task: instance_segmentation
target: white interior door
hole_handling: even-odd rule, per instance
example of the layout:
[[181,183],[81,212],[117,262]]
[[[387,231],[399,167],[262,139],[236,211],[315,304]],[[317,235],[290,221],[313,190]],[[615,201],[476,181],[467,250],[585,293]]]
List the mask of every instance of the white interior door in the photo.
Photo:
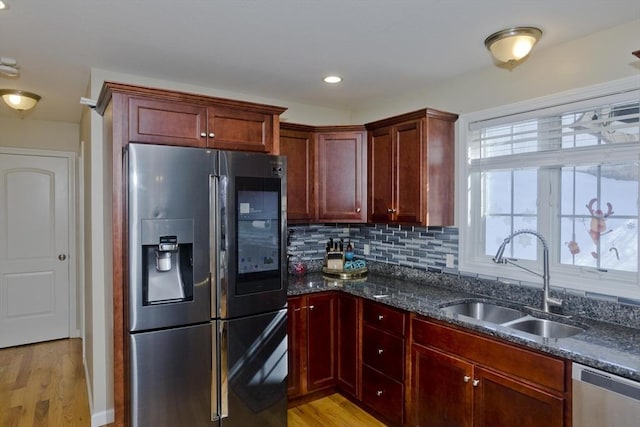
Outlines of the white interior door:
[[68,159],[61,157],[50,157],[37,155],[5,154],[0,153],[0,348],[67,337],[69,336],[69,182]]

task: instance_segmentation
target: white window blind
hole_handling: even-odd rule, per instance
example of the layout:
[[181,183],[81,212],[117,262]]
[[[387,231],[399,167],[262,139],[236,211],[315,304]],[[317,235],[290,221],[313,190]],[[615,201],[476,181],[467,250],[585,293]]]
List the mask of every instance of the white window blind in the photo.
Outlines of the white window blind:
[[468,159],[472,163],[478,160],[525,153],[542,152],[575,148],[615,144],[640,143],[640,97],[635,90],[629,100],[608,104],[599,104],[595,107],[572,108],[568,105],[563,106],[566,111],[558,112],[559,106],[539,111],[536,117],[519,119],[523,116],[530,116],[531,113],[480,122],[471,123],[469,127]]

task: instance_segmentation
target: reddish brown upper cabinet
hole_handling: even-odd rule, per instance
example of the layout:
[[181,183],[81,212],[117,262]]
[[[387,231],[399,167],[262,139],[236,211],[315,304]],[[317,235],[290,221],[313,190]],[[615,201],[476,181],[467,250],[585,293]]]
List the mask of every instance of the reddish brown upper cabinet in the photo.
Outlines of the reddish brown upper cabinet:
[[366,134],[363,130],[358,132],[346,131],[340,132],[322,132],[317,134],[317,149],[318,157],[317,168],[318,222],[366,222],[367,215],[366,200]]
[[315,148],[313,128],[302,125],[295,125],[282,123],[280,131],[280,154],[287,157],[287,222],[292,223],[311,223],[315,216],[315,200],[314,193],[315,171]]
[[366,124],[368,132],[368,197],[369,221],[375,223],[398,223],[428,226],[444,226],[453,224],[454,206],[454,173],[455,153],[454,128],[457,115],[430,109],[423,109],[414,112]]
[[280,131],[280,153],[288,157],[288,198],[288,221],[292,223],[309,222],[357,223],[366,222],[367,214],[366,191],[367,166],[366,159],[366,132],[363,126],[327,126],[317,127],[287,123],[282,123]]
[[262,152],[277,154],[279,137],[279,115],[286,109],[278,107],[177,92],[107,83],[106,88],[115,91],[128,92],[128,119],[127,123],[128,131],[127,142],[135,142],[213,148],[229,150]]

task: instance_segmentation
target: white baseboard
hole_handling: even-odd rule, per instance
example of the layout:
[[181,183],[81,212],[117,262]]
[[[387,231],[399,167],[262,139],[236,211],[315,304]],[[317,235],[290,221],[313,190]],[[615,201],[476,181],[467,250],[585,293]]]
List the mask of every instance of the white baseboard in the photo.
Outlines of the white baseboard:
[[99,412],[100,413],[92,413],[91,418],[91,427],[96,427],[105,426],[114,422],[114,412],[113,408],[108,410]]
[[89,377],[87,369],[87,364],[85,358],[83,354],[83,362],[85,373],[85,377],[87,388],[89,407],[91,419],[91,427],[96,427],[105,426],[114,422],[115,418],[114,409],[109,409],[105,411],[94,413],[93,406],[93,401],[91,388],[89,382]]

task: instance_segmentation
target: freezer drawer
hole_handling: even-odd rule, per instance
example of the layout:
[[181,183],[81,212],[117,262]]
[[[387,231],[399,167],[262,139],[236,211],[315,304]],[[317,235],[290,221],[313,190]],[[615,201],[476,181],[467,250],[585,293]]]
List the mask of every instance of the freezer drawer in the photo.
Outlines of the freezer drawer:
[[221,350],[222,410],[221,427],[244,427],[248,426],[275,427],[287,426],[287,349],[286,308],[278,311],[220,322],[221,334]]
[[131,426],[173,427],[178,426],[212,426],[217,424],[211,421],[212,407],[211,389],[212,379],[212,325],[208,323],[199,325],[134,334],[130,334],[130,348]]

